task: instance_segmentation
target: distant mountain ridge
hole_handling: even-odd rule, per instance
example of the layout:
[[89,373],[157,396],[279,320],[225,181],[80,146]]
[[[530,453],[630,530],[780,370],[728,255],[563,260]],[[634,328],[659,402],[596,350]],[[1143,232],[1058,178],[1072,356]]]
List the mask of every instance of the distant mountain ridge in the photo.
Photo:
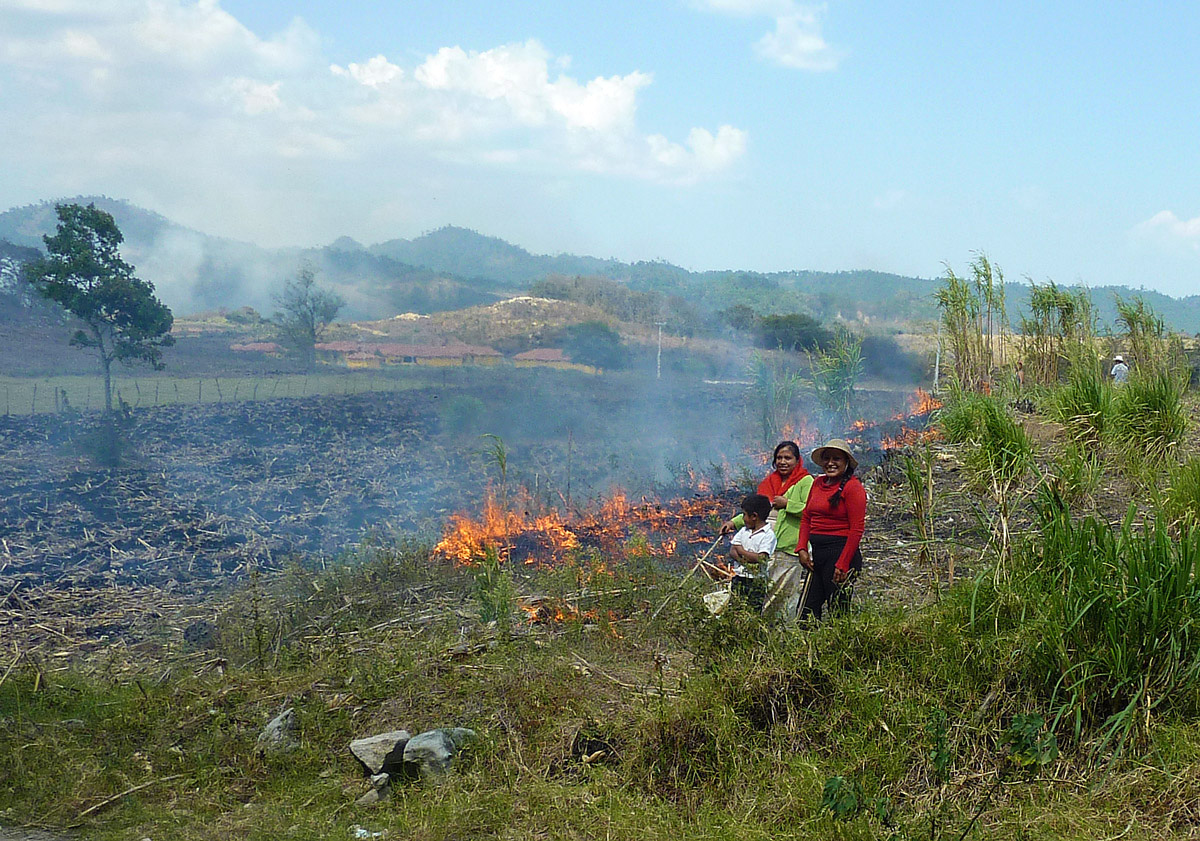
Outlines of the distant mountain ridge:
[[[154,283],[164,301],[180,314],[209,309],[252,306],[267,314],[273,309],[271,297],[305,260],[314,264],[321,281],[337,290],[349,303],[342,317],[364,320],[386,318],[406,311],[429,313],[485,304],[527,291],[531,285],[552,276],[607,278],[637,290],[685,300],[692,307],[712,314],[744,303],[760,314],[802,311],[827,319],[838,317],[885,325],[936,319],[936,280],[868,270],[825,272],[802,270],[768,273],[728,270],[694,272],[662,261],[627,262],[572,254],[537,255],[507,241],[460,227],[447,226],[411,239],[394,239],[368,246],[344,235],[326,247],[276,249],[210,236],[177,224],[159,214],[118,199],[83,196],[64,200],[93,204],[113,214],[126,239],[127,255],[141,276]],[[1100,321],[1111,325],[1115,318],[1114,296],[1142,296],[1172,329],[1200,334],[1200,296],[1176,299],[1157,292],[1118,286],[1090,289]],[[54,203],[49,201],[0,212],[0,238],[16,245],[42,248],[41,236],[55,229]],[[1027,305],[1029,287],[1018,282],[1006,284],[1010,318],[1015,324]]]

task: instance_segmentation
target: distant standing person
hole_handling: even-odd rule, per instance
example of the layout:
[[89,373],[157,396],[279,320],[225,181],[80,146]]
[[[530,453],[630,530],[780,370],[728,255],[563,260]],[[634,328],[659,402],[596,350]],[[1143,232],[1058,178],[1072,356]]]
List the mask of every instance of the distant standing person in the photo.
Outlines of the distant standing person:
[[[850,584],[862,569],[862,557],[859,547],[865,531],[866,493],[861,482],[854,474],[858,464],[844,439],[833,439],[811,453],[812,460],[823,468],[823,473],[814,482],[801,518],[801,525],[797,543],[800,562],[810,570],[811,582],[801,616],[810,613],[819,620],[823,618],[823,608],[827,603],[832,614],[840,614],[848,611],[850,602]],[[811,556],[807,547],[811,543]]]
[[[763,611],[764,616],[789,621],[796,617],[802,580],[801,565],[796,551],[801,516],[814,480],[803,466],[799,446],[794,441],[782,441],[773,450],[772,464],[775,469],[758,485],[758,492],[771,501],[771,518],[776,538],[776,547],[769,564],[767,576],[769,580]],[[722,533],[732,532],[744,525],[743,515],[738,515],[722,525]]]
[[1114,357],[1114,363],[1111,369],[1110,374],[1114,385],[1123,385],[1128,381],[1129,373],[1129,368],[1123,356],[1119,354]]

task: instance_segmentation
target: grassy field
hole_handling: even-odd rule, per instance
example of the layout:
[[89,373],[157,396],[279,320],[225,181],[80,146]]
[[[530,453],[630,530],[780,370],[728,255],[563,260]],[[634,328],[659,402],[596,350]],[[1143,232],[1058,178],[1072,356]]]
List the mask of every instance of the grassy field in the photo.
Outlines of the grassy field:
[[[353,838],[359,827],[385,838],[606,838],[1061,839],[1192,837],[1200,819],[1200,734],[1192,717],[1157,712],[1125,756],[1097,753],[1094,729],[1052,743],[1047,689],[1026,671],[1030,629],[1007,602],[1014,592],[970,580],[925,609],[888,612],[868,610],[809,629],[771,630],[739,607],[715,620],[699,604],[703,586],[686,587],[652,623],[650,615],[674,590],[631,545],[619,569],[588,558],[540,575],[497,578],[430,563],[420,546],[379,546],[324,574],[301,571],[165,621],[158,641],[67,666],[5,658],[0,694],[0,751],[9,758],[0,791],[0,822],[78,828],[88,838]],[[403,784],[380,806],[353,805],[369,785],[346,746],[355,737],[400,727],[415,731],[435,726],[470,726],[482,737],[442,785]],[[271,759],[255,752],[255,737],[264,723],[287,705],[299,713],[301,745],[291,754]],[[530,625],[516,607],[521,592],[580,611],[565,621]],[[199,615],[214,619],[220,630],[214,649],[188,648],[179,625]]]

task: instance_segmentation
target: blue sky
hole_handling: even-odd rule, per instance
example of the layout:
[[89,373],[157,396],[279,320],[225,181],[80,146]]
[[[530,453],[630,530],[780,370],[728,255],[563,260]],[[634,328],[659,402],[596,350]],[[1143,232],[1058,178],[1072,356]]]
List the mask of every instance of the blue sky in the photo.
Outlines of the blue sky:
[[67,195],[101,193],[133,201],[201,231],[274,246],[326,244],[342,234],[370,243],[456,223],[541,252],[566,251],[627,260],[663,259],[695,269],[873,269],[932,277],[983,249],[1013,279],[1141,286],[1180,295],[1200,293],[1200,57],[1200,4],[961,3],[764,0],[641,0],[637,2],[257,2],[253,0],[0,0],[0,208]]

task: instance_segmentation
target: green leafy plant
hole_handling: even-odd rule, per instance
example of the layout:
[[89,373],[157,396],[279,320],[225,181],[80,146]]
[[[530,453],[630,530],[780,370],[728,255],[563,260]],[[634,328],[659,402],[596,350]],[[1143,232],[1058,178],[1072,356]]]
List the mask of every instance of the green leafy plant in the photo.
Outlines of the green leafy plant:
[[[927,445],[921,449],[903,457],[901,463],[904,482],[917,530],[919,562],[930,570],[931,581],[935,592],[940,586],[940,577],[934,550],[934,492],[933,471],[934,457],[932,449]],[[948,584],[954,585],[954,560],[951,554],[948,569]]]
[[841,775],[830,777],[825,783],[822,794],[821,807],[830,811],[837,819],[848,820],[856,816],[863,806],[865,799],[861,784],[856,780],[850,780]]
[[1065,367],[1085,349],[1094,354],[1091,350],[1095,333],[1095,317],[1091,300],[1086,290],[1068,291],[1052,281],[1045,285],[1031,284],[1029,296],[1030,316],[1021,318],[1020,350],[1023,360],[1027,385],[1053,386],[1060,382]]
[[810,374],[809,383],[819,402],[830,414],[836,423],[844,427],[855,417],[855,389],[863,368],[862,339],[847,330],[837,330],[832,342],[815,351],[809,352]]
[[1113,412],[1113,387],[1103,376],[1094,352],[1077,354],[1065,385],[1053,392],[1050,403],[1053,417],[1063,424],[1073,441],[1079,446],[1085,448],[1096,457],[1112,424]]
[[936,710],[926,724],[926,733],[931,743],[929,758],[935,782],[944,785],[949,781],[949,772],[953,757],[948,738],[949,730],[948,718],[943,710]]
[[[983,392],[989,387],[992,371],[1003,358],[1003,332],[1006,321],[1003,273],[981,252],[970,264],[970,278],[960,277],[948,266],[935,296],[954,368],[954,376],[968,391]],[[997,343],[997,333],[1001,341]]]
[[1165,509],[1172,522],[1183,528],[1200,526],[1200,456],[1193,456],[1171,470],[1168,485],[1164,497]]
[[965,455],[965,463],[971,485],[986,494],[996,506],[992,522],[993,538],[998,558],[997,575],[1005,568],[1011,556],[1011,535],[1010,522],[1017,499],[1025,489],[1025,480],[1033,463],[1033,448],[1024,430],[995,400],[985,399],[977,404],[979,415],[979,428]]
[[1146,374],[1138,371],[1117,392],[1114,402],[1113,429],[1127,463],[1136,470],[1142,466],[1155,467],[1162,464],[1178,447],[1187,431],[1189,419],[1183,400],[1187,387],[1187,375],[1164,370]]
[[800,391],[801,379],[799,374],[788,370],[762,353],[756,353],[751,357],[749,372],[752,382],[753,405],[757,407],[758,421],[761,436],[760,443],[767,448],[773,447],[778,441],[787,423],[793,402]]
[[1007,758],[1015,767],[1030,775],[1037,770],[1054,762],[1059,756],[1056,734],[1045,729],[1045,722],[1042,716],[1031,714],[1017,714],[1001,740],[1001,746],[1007,750]]
[[511,621],[516,610],[517,592],[511,572],[505,567],[494,548],[489,546],[485,548],[483,556],[474,570],[475,595],[480,605],[480,619],[484,622],[496,621],[498,628],[505,632],[510,629]]

